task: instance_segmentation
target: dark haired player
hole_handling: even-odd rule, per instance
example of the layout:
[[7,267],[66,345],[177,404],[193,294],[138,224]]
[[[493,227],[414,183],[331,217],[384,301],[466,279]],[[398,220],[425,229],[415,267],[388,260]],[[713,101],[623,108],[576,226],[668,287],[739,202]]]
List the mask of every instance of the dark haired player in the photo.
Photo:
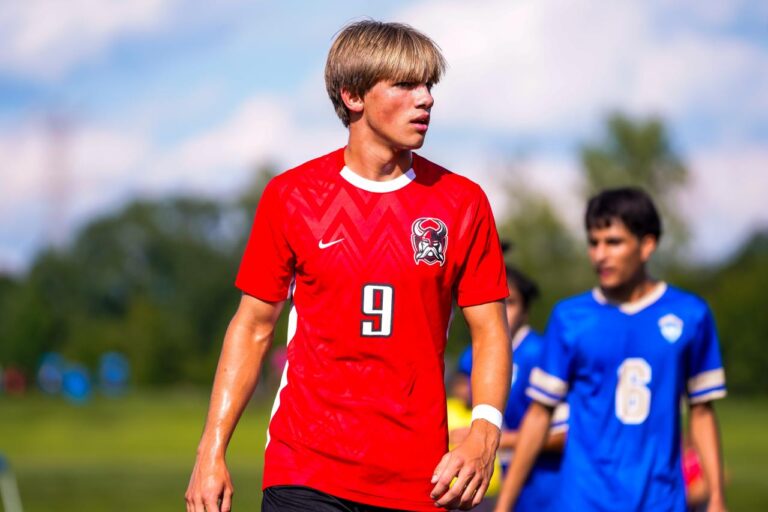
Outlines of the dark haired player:
[[[253,390],[279,314],[286,299],[290,300],[288,358],[266,436],[263,511],[327,511],[436,510],[436,506],[468,508],[480,502],[487,488],[500,435],[501,411],[506,398],[510,356],[503,301],[507,294],[501,250],[488,200],[477,185],[411,152],[423,145],[434,101],[430,89],[440,78],[445,64],[437,46],[420,32],[402,24],[365,21],[346,26],[334,41],[326,64],[326,87],[339,117],[349,130],[348,145],[275,177],[264,190],[236,282],[244,296],[227,332],[215,378],[208,417],[186,497],[188,512],[230,510],[232,487],[224,459],[227,443]],[[446,408],[443,355],[454,299],[464,311],[476,349],[475,405],[471,430],[465,441],[447,453]]]
[[[507,474],[510,452],[517,448],[520,423],[532,399],[526,395],[531,371],[540,364],[545,340],[528,326],[528,321],[531,304],[539,295],[539,289],[535,282],[513,266],[506,266],[509,295],[505,301],[505,308],[511,336],[514,361],[509,397],[504,413],[504,424],[499,448],[503,474]],[[516,510],[544,512],[557,509],[552,505],[556,495],[552,490],[559,488],[561,459],[568,425],[568,404],[564,402],[558,405],[553,415],[552,424],[543,449],[533,466],[518,499]],[[468,377],[472,373],[472,349],[470,345],[459,357],[458,371]],[[466,432],[462,429],[451,433],[451,438],[454,442]]]
[[562,463],[561,488],[552,491],[558,495],[558,511],[686,511],[685,488],[681,467],[681,397],[686,395],[690,410],[691,436],[700,453],[711,491],[710,511],[724,510],[721,453],[715,413],[710,401],[725,396],[725,380],[713,318],[706,303],[698,297],[651,278],[646,267],[661,235],[661,221],[649,196],[638,188],[623,188],[603,191],[589,201],[585,220],[589,244],[589,256],[599,280],[598,288],[558,303],[552,314],[546,334],[547,345],[543,362],[531,375],[528,394],[534,401],[523,420],[517,452],[510,469],[511,478],[506,481],[505,501],[499,503],[499,510],[509,510],[546,435],[552,408],[567,397],[571,409],[568,439]]

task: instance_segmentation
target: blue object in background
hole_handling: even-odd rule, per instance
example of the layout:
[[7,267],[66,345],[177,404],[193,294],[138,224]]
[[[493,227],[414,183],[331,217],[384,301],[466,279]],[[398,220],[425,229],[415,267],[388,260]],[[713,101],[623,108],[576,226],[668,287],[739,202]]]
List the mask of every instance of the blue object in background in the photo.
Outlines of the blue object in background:
[[63,393],[68,399],[76,403],[84,403],[90,398],[92,389],[90,378],[87,370],[83,365],[76,364],[68,367],[63,374]]
[[104,393],[109,396],[117,396],[125,392],[130,378],[130,364],[127,358],[122,354],[118,352],[108,352],[103,354],[100,360],[99,371],[99,376],[101,388]]
[[60,354],[53,352],[49,352],[43,355],[37,374],[37,379],[39,387],[44,393],[52,395],[60,393],[62,389],[64,369],[67,363]]

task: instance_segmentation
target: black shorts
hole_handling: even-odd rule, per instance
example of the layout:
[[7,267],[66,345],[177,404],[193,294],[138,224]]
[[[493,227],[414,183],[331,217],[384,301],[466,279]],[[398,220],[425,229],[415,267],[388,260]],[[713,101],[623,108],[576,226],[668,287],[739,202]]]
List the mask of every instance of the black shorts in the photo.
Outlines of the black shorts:
[[264,492],[262,503],[262,512],[390,512],[408,512],[403,510],[378,507],[359,503],[339,498],[305,486],[273,486],[267,488]]

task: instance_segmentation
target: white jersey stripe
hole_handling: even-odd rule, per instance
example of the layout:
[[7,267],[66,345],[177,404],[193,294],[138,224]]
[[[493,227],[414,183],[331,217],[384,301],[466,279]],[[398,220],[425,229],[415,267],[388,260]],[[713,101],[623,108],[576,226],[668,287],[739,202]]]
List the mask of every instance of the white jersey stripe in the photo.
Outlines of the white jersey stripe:
[[712,388],[724,386],[725,382],[725,374],[722,368],[715,369],[703,372],[689,379],[687,383],[688,393],[692,394]]
[[714,400],[723,398],[727,395],[727,391],[723,388],[719,388],[707,393],[702,394],[694,397],[689,397],[689,404],[697,404],[707,402]]
[[[282,391],[288,384],[288,379],[287,377],[289,365],[288,361],[286,361],[281,378],[279,387],[277,391],[270,417],[270,424],[267,429],[265,449],[269,445],[271,438],[269,428],[272,419],[275,415],[280,405],[280,395]],[[287,341],[286,346],[289,346],[296,332],[298,319],[298,315],[296,309],[295,304],[291,303],[291,309],[289,313],[287,329]],[[295,287],[295,282],[290,286],[289,297],[292,297]]]
[[567,394],[568,388],[568,383],[561,379],[545,372],[538,367],[535,367],[530,374],[529,381],[531,385],[537,387],[546,392],[562,399]]
[[552,407],[558,406],[559,401],[556,399],[551,397],[532,387],[528,387],[526,390],[526,395],[532,399],[536,401]]

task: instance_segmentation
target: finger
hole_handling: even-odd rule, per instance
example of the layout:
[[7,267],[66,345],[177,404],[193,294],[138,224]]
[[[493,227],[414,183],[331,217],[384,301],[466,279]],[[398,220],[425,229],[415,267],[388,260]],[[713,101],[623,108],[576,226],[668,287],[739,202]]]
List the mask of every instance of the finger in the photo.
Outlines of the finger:
[[437,505],[449,508],[456,508],[461,502],[461,497],[467,486],[474,477],[474,470],[465,466],[459,471],[456,479],[450,487],[436,502]]
[[474,499],[482,481],[481,475],[475,474],[473,478],[470,479],[459,498],[459,509],[466,510],[472,508]]
[[461,465],[461,461],[456,457],[450,457],[446,464],[443,467],[441,472],[437,475],[436,484],[430,494],[433,499],[440,499],[449,489],[454,478],[458,475]]
[[223,498],[221,504],[221,512],[231,512],[231,505],[233,493],[230,489],[226,489],[224,493]]
[[480,484],[477,488],[471,502],[470,509],[478,506],[485,496],[491,479],[483,479]]
[[190,512],[205,512],[205,510],[201,496],[198,495],[193,497],[190,503]]
[[450,452],[444,455],[434,470],[433,475],[431,481],[432,484],[435,484],[438,480],[440,476],[448,462],[451,456]]
[[209,495],[204,498],[205,512],[221,512],[218,503],[219,499],[218,495]]

